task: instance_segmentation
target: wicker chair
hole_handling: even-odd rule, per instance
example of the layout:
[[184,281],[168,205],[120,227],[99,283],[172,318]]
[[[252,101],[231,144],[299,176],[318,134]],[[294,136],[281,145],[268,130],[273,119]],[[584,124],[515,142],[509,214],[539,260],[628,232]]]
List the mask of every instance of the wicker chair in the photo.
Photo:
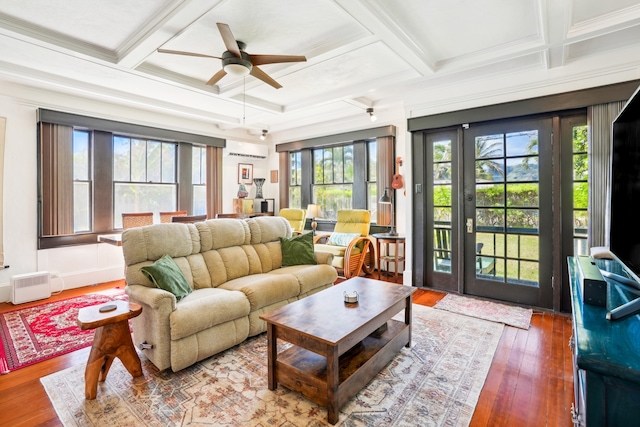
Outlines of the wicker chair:
[[177,216],[185,216],[187,215],[187,211],[175,211],[173,212],[161,212],[159,213],[160,217],[160,222],[163,223],[168,223],[172,222],[172,217]]
[[291,225],[292,230],[296,234],[301,234],[304,230],[306,219],[306,209],[284,208],[280,210],[279,215],[287,219]]
[[127,229],[136,227],[140,227],[153,224],[153,212],[145,212],[143,213],[122,213],[122,223],[123,229]]
[[375,245],[369,236],[371,213],[367,210],[354,210],[340,210],[337,214],[337,220],[333,233],[326,235],[319,235],[314,238],[315,251],[328,252],[334,254],[333,265],[346,279],[361,275],[363,271],[368,274],[372,274],[375,269]]

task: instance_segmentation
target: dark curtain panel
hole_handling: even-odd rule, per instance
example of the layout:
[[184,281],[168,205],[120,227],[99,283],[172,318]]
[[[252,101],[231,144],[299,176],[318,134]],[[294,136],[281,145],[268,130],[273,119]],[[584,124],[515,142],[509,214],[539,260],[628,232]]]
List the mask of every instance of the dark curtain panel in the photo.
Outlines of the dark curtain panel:
[[42,236],[55,236],[70,235],[74,233],[73,222],[73,131],[72,127],[47,123],[40,123],[40,150],[41,162],[40,181],[41,194]]

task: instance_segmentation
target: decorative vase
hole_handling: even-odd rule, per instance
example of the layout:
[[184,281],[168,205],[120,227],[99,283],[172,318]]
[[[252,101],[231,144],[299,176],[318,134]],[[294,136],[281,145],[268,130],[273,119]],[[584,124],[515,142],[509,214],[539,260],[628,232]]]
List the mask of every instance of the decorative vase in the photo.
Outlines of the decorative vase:
[[263,185],[265,181],[265,178],[254,178],[254,182],[256,186],[256,194],[255,198],[258,199],[262,199],[263,197],[262,191]]
[[248,192],[245,187],[244,184],[240,184],[239,187],[237,195],[238,198],[245,198],[248,196]]

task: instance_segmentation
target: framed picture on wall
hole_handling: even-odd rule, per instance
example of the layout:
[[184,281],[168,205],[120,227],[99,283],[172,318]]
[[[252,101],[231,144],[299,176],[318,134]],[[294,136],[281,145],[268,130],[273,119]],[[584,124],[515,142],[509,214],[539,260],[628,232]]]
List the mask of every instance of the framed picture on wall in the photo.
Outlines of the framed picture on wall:
[[249,164],[239,163],[238,166],[238,184],[253,184],[253,165]]

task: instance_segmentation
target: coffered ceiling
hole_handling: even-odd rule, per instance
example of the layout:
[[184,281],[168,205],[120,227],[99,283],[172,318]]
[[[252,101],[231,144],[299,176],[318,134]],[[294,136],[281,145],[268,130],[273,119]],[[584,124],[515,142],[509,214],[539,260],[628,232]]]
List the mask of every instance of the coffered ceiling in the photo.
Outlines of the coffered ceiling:
[[[640,1],[623,0],[319,0],[20,0],[0,0],[0,80],[174,115],[211,124],[211,135],[249,138],[267,128],[270,137],[282,141],[372,126],[364,110],[373,106],[382,123],[412,117],[630,80],[640,78]],[[219,59],[158,53],[158,48],[221,56],[226,49],[217,27],[219,22],[228,24],[236,39],[246,43],[246,51],[253,54],[305,55],[307,62],[264,65],[259,67],[284,86],[278,90],[253,77],[224,76],[215,86],[205,84],[222,67]]]

